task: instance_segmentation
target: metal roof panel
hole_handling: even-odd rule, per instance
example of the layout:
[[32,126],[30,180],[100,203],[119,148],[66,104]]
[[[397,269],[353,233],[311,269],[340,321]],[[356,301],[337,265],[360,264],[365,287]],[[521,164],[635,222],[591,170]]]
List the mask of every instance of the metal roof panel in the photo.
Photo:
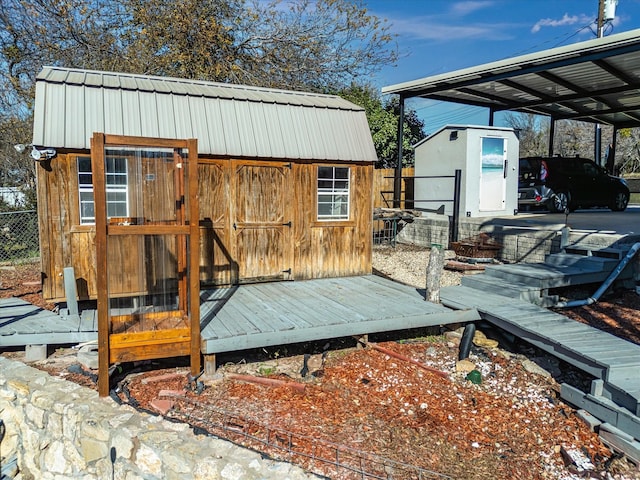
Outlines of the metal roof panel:
[[[178,79],[50,67],[45,67],[38,76],[34,129],[34,136],[45,146],[57,148],[89,148],[91,135],[95,131],[127,135],[172,138],[198,138],[199,154],[232,155],[261,158],[296,158],[329,160],[374,161],[373,144],[364,113],[364,109],[336,96]],[[346,134],[363,136],[350,144],[336,143],[336,138],[346,138]],[[51,105],[61,98],[67,98],[66,109]]]
[[[489,107],[495,110],[509,110],[533,112],[558,118],[558,115],[577,115],[570,106],[586,108],[587,111],[576,112],[586,120],[617,125],[617,121],[624,121],[624,126],[629,126],[628,115],[609,114],[612,105],[619,105],[620,101],[616,98],[637,89],[640,76],[640,29],[512,58],[402,83],[383,87],[382,92],[386,94],[397,93],[405,98],[418,97]],[[607,102],[589,102],[590,98],[597,100],[607,98]],[[492,88],[499,83],[512,88]],[[640,108],[640,103],[628,107]],[[522,92],[514,93],[519,87]],[[554,103],[563,103],[568,106],[558,105]]]

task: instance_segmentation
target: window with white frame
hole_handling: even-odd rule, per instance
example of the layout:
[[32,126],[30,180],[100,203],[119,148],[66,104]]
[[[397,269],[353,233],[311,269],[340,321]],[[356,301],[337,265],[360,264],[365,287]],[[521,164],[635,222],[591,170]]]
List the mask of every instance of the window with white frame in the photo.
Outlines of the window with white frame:
[[350,208],[350,168],[346,167],[341,167],[319,166],[317,176],[317,217],[319,221],[349,220]]
[[[127,159],[123,157],[107,157],[105,168],[106,212],[108,218],[115,217],[129,217],[128,190]],[[91,157],[78,157],[77,159],[80,213],[80,224],[95,224],[95,215],[94,196],[91,165]]]

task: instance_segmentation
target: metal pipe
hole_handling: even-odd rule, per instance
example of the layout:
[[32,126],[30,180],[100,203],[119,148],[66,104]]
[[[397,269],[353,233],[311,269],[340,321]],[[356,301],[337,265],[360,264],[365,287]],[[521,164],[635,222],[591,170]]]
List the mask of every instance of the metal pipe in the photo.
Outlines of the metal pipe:
[[600,297],[611,285],[640,249],[640,242],[633,245],[624,257],[594,294],[589,298],[581,300],[576,300],[565,302],[559,302],[554,305],[555,308],[569,308],[581,306],[590,305],[598,301]]
[[399,109],[397,133],[397,142],[398,154],[396,167],[395,171],[393,205],[394,208],[401,208],[401,202],[402,180],[403,156],[403,129],[404,121],[405,99],[404,95],[400,94],[399,99]]
[[549,135],[548,142],[548,156],[553,156],[554,150],[555,125],[555,119],[552,117],[550,117]]
[[461,175],[462,171],[459,169],[455,169],[454,188],[454,197],[453,210],[451,220],[452,224],[450,230],[451,231],[450,242],[457,242],[459,233],[459,215],[461,191]]

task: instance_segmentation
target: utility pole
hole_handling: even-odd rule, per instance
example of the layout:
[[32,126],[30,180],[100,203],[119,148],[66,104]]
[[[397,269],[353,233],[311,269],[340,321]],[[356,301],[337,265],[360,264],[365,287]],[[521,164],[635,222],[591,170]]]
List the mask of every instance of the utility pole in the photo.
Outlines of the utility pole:
[[[601,136],[602,132],[600,123],[596,123],[594,129],[594,160],[596,164],[600,165],[602,164],[601,157]],[[597,38],[602,38],[604,35],[604,8],[605,0],[599,0],[599,4],[597,22]]]
[[600,38],[604,36],[603,32],[604,26],[605,0],[599,0],[599,5],[597,21],[597,38]]

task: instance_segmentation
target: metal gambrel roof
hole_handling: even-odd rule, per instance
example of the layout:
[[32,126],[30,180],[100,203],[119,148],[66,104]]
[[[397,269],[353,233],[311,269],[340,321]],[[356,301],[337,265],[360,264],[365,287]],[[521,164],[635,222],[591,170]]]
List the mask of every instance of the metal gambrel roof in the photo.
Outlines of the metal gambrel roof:
[[33,145],[61,149],[89,149],[93,132],[121,135],[177,139],[197,137],[199,154],[259,158],[324,160],[333,161],[376,161],[377,157],[371,136],[364,109],[337,96],[279,90],[181,79],[52,67],[44,67],[37,77],[34,116]]
[[640,29],[627,32],[464,69],[385,87],[381,91],[386,94],[399,94],[405,98],[416,97],[487,107],[494,111],[509,110],[550,116],[556,119],[570,119],[614,125],[620,128],[640,126]]

